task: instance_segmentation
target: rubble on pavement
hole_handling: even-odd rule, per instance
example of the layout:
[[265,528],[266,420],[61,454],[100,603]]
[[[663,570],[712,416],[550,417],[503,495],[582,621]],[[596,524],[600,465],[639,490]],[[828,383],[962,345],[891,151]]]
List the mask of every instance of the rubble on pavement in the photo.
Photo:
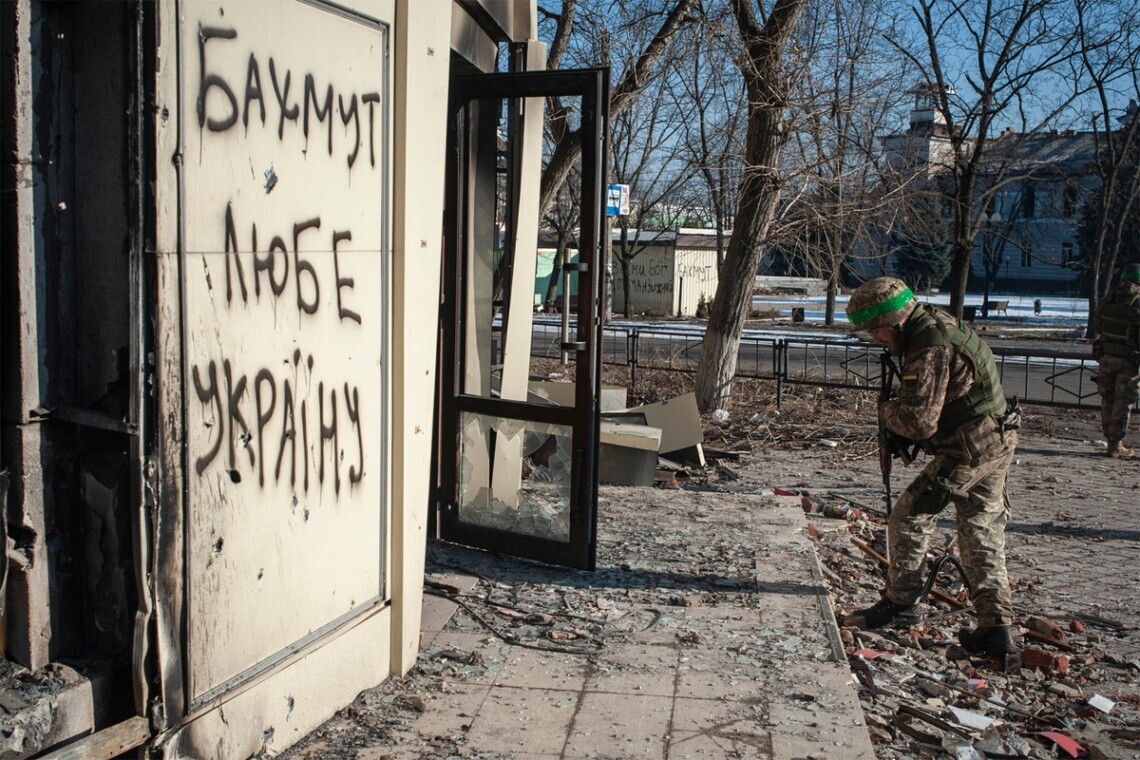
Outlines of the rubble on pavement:
[[[840,636],[878,758],[1140,757],[1140,509],[1140,473],[1106,457],[1095,446],[1097,423],[1092,412],[1029,410],[1009,482],[1013,516],[1007,535],[1009,571],[1017,614],[1015,636],[1023,650],[1006,658],[971,657],[956,644],[958,628],[973,625],[962,580],[949,568],[939,576],[920,623],[906,628],[863,631],[842,627]],[[771,384],[738,380],[726,415],[703,417],[707,467],[659,466],[657,488],[756,493],[795,492],[804,498],[807,530],[817,551],[837,619],[878,599],[883,586],[881,561],[885,524],[874,427],[875,394],[807,387],[785,388],[782,409],[775,409]],[[658,621],[628,614],[650,595],[665,615],[718,594],[746,598],[731,580],[749,577],[744,568],[763,537],[745,534],[687,549],[663,542],[652,524],[631,531],[641,553],[658,540],[663,561],[692,571],[686,588],[669,593],[666,575],[660,588],[612,595],[604,576],[569,593],[535,564],[526,583],[501,578],[481,580],[467,612],[456,616],[473,636],[581,651],[605,646],[606,637]],[[466,651],[426,647],[407,678],[391,679],[363,695],[305,742],[296,757],[356,757],[352,748],[376,745],[368,736],[403,737],[437,690],[450,688],[440,674],[487,677],[499,664]],[[645,372],[640,384],[653,388],[629,403],[651,403],[684,394],[686,375]],[[495,757],[465,749],[462,734],[438,735],[430,746],[409,747],[409,757]],[[931,554],[950,544],[954,522],[948,514],[940,519]],[[897,467],[896,494],[918,470]],[[692,531],[715,531],[707,516],[693,515]],[[806,644],[785,637],[754,646],[802,647]],[[693,590],[692,575],[721,579]],[[787,683],[785,699],[798,699],[794,684]],[[699,646],[702,630],[684,632]],[[631,498],[644,499],[644,489],[628,489]],[[431,565],[428,578],[449,568]]]
[[[1140,511],[1135,509],[1140,473],[1114,484],[1115,470],[1105,471],[1105,479],[1087,478],[1087,470],[1107,468],[1103,453],[1093,459],[1096,422],[1092,413],[1065,411],[1073,431],[1044,409],[1021,437],[1021,452],[1009,478],[1013,514],[1006,549],[1017,617],[1013,631],[1023,651],[1005,658],[972,657],[957,645],[957,630],[974,625],[963,580],[945,564],[917,626],[868,631],[842,627],[841,634],[879,758],[1093,757],[1140,758],[1140,634],[1135,584],[1140,578],[1140,532],[1116,525],[1115,510],[1131,509],[1133,526],[1140,526]],[[778,415],[773,411],[737,413],[705,434],[709,445],[749,451],[753,460],[766,459],[763,471],[773,471],[773,458],[790,463],[787,479],[774,485],[801,496],[837,616],[877,602],[884,586],[883,563],[886,515],[878,480],[875,430],[865,420],[875,399],[846,398],[825,389],[806,389],[813,397],[806,405],[827,404],[826,424],[798,412],[795,400]],[[928,559],[928,569],[954,535],[952,512],[941,516]],[[918,472],[896,467],[896,494]],[[1123,554],[1118,565],[1100,555],[1109,541]],[[749,476],[747,467],[738,467],[726,489]],[[1096,524],[1073,516],[1080,506]],[[1061,442],[1042,447],[1036,436]],[[1050,502],[1067,504],[1063,511],[1045,506]]]

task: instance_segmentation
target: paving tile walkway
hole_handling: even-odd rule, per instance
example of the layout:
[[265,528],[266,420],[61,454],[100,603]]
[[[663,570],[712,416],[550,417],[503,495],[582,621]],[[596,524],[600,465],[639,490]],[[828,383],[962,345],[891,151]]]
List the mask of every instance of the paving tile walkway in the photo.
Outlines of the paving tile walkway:
[[[566,570],[446,545],[433,545],[429,552],[428,580],[461,589],[458,601],[426,596],[421,665],[438,673],[439,683],[410,727],[358,752],[359,758],[419,758],[444,736],[462,748],[462,757],[499,758],[852,758],[874,758],[866,728],[798,500],[769,496],[666,490],[602,488],[598,570],[593,573]],[[511,601],[501,608],[522,619],[579,619],[599,645],[586,654],[568,653],[537,634],[532,638],[518,632],[565,629],[517,626],[508,641],[492,633],[473,616],[503,618],[468,603],[493,598]],[[321,758],[319,742],[293,756]]]

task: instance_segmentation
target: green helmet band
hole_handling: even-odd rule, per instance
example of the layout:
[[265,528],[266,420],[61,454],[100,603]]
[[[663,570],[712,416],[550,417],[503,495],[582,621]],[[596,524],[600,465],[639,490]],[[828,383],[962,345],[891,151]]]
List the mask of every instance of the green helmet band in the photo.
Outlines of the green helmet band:
[[856,329],[876,317],[900,310],[908,304],[914,297],[913,292],[907,287],[892,298],[864,309],[849,316],[849,321]]
[[1123,270],[1122,275],[1122,280],[1140,283],[1140,266],[1134,265],[1130,265]]

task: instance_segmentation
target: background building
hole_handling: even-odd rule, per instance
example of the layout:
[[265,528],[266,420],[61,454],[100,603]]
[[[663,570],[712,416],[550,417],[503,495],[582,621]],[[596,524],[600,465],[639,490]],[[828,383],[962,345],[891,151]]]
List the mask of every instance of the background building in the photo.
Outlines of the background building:
[[[993,186],[1000,170],[1005,186],[997,191],[994,201],[982,212],[986,214],[971,262],[969,291],[982,292],[989,278],[989,291],[1013,294],[1058,293],[1075,296],[1081,295],[1078,236],[1082,209],[1100,185],[1093,166],[1096,159],[1093,133],[1070,131],[1023,135],[1007,130],[989,144],[987,159],[977,180],[980,190]],[[932,93],[918,88],[907,131],[884,137],[884,167],[894,176],[918,177],[912,186],[919,192],[938,192],[952,157],[946,122],[938,110]],[[893,271],[894,262],[886,262],[887,271]],[[883,245],[890,250],[890,240]]]

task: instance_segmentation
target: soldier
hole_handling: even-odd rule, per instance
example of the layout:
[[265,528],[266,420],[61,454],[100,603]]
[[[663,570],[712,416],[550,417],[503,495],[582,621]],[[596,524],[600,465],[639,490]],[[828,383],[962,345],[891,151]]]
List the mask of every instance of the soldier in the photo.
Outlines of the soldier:
[[991,351],[970,327],[944,310],[918,303],[906,283],[888,276],[867,281],[854,292],[846,309],[852,330],[866,330],[874,342],[903,360],[897,397],[879,405],[880,419],[893,434],[918,443],[931,456],[927,465],[896,502],[889,517],[888,550],[890,562],[886,592],[878,603],[847,616],[845,624],[867,629],[919,620],[918,602],[924,585],[923,563],[938,514],[951,503],[955,505],[959,548],[978,622],[976,629],[961,629],[958,640],[969,653],[1002,654],[1018,651],[1011,637],[1012,610],[1005,558],[1005,530],[1010,513],[1005,486],[1017,439]]
[[1108,444],[1107,454],[1111,457],[1133,457],[1133,450],[1125,446],[1124,439],[1127,435],[1130,413],[1140,393],[1140,264],[1133,263],[1124,268],[1117,288],[1101,306],[1095,317],[1093,352],[1099,363],[1097,385],[1102,401],[1101,406],[1102,428]]

